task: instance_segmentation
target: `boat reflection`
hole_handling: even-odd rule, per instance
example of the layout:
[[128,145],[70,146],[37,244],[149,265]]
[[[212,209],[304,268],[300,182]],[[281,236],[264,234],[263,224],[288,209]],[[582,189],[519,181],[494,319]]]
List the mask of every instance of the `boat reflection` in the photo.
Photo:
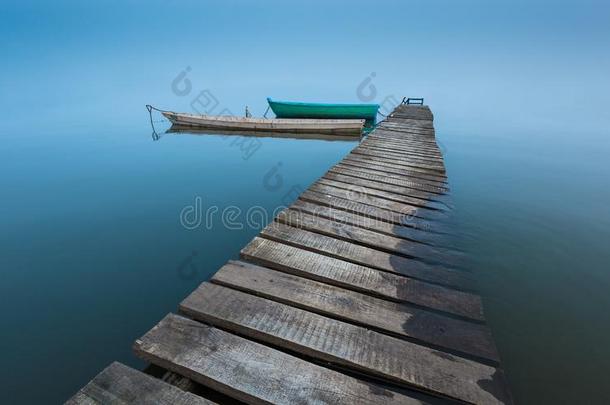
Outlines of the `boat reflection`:
[[[350,135],[318,134],[314,133],[297,133],[293,132],[289,133],[262,131],[246,131],[220,130],[178,125],[173,125],[164,133],[169,134],[209,135],[244,136],[257,137],[296,139],[323,140],[328,141],[351,142],[357,142],[361,140],[362,134]],[[157,135],[152,138],[157,141],[161,136]]]

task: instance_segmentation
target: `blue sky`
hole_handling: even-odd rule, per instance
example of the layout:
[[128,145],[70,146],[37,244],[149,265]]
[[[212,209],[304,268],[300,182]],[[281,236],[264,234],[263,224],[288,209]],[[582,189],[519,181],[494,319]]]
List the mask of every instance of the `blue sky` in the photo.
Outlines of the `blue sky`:
[[169,88],[174,77],[188,66],[195,91],[210,89],[225,106],[240,113],[247,103],[255,113],[263,114],[266,95],[278,98],[329,101],[357,101],[355,89],[372,71],[380,99],[388,95],[423,96],[453,127],[474,130],[469,123],[476,119],[499,129],[572,131],[584,127],[595,133],[610,124],[605,106],[608,101],[610,61],[610,6],[605,2],[449,1],[336,2],[154,1],[107,1],[96,5],[74,1],[56,3],[22,1],[1,4],[0,42],[4,56],[0,70],[1,108],[12,117],[31,120],[24,112],[37,111],[37,122],[50,129],[55,124],[71,124],[99,119],[131,120],[147,102],[171,109],[188,109],[190,97],[176,97]]

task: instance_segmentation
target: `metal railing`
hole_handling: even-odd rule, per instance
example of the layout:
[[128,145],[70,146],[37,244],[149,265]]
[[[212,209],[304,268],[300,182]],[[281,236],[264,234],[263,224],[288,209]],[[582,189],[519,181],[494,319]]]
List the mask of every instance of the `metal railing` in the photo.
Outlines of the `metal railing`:
[[423,105],[424,101],[424,98],[411,98],[403,97],[401,104],[412,105]]

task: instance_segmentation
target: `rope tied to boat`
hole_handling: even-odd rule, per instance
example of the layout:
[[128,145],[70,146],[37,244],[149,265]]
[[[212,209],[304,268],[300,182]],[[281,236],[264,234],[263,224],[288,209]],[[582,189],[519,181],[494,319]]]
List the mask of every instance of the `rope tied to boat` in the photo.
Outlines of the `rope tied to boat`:
[[154,106],[147,104],[146,107],[149,113],[149,117],[153,133],[152,132],[152,137],[155,141],[160,139],[161,137],[156,131],[154,124],[155,123],[159,123],[168,122],[168,120],[167,119],[157,120],[153,120],[152,113],[153,110],[163,113],[164,111],[154,107]]
[[164,110],[161,110],[151,105],[147,104],[146,103],[146,107],[150,114],[151,113],[153,109],[154,110],[160,112],[164,112]]
[[165,119],[157,120],[153,120],[152,117],[152,110],[158,111],[162,113],[165,111],[163,110],[161,110],[151,105],[147,104],[146,107],[149,112],[149,114],[151,122],[158,123],[168,122],[168,120],[164,118]]

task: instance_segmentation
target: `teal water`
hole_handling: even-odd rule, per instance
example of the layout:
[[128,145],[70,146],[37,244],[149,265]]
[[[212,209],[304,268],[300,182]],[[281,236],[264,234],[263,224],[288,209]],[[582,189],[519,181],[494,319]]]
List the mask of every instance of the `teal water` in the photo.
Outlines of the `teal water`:
[[168,134],[154,142],[144,104],[176,110],[242,114],[247,104],[254,115],[264,114],[266,97],[315,102],[379,102],[384,112],[403,96],[423,97],[432,108],[452,187],[453,225],[459,233],[453,244],[468,252],[515,399],[522,404],[609,403],[610,389],[604,380],[610,369],[609,221],[610,90],[609,5],[599,1],[427,2],[382,1],[371,11],[371,2],[309,2],[305,3],[224,1],[174,3],[160,0],[145,3],[109,1],[98,5],[69,1],[49,3],[30,0],[0,4],[0,110],[0,230],[0,296],[3,300],[1,403],[60,403],[114,359],[141,366],[131,353],[131,344],[228,259],[259,231],[255,226],[233,231],[225,226],[186,228],[197,222],[196,209],[237,207],[243,212],[256,205],[270,212],[290,198],[289,190],[304,188],[353,147],[353,143],[262,138],[255,152],[237,138]]
[[440,138],[444,145],[455,208],[454,225],[463,236],[456,244],[469,253],[484,301],[486,315],[502,357],[514,395],[519,403],[609,403],[610,391],[604,383],[610,364],[610,348],[607,344],[610,333],[610,278],[608,274],[610,229],[608,210],[610,190],[604,186],[610,173],[606,160],[609,145],[604,138],[583,140],[561,138],[555,135],[531,137],[510,134],[505,137],[458,133],[447,130]]
[[[120,127],[66,129],[58,133],[17,133],[2,149],[3,172],[11,174],[0,179],[4,197],[2,212],[0,216],[3,278],[0,294],[11,309],[6,311],[3,324],[2,345],[9,349],[3,356],[2,379],[6,385],[4,394],[20,403],[52,403],[64,400],[110,362],[119,359],[135,366],[142,366],[130,352],[133,340],[144,333],[168,312],[177,310],[178,303],[229,259],[238,257],[239,250],[260,231],[261,225],[269,221],[276,207],[288,204],[294,191],[304,189],[353,147],[354,142],[258,138],[255,153],[245,155],[239,145],[243,139],[216,135],[166,134],[156,142],[152,140],[146,111],[142,105],[140,117],[142,125],[136,128]],[[222,212],[227,209],[235,213],[223,221]],[[253,206],[258,214],[247,214]]]

